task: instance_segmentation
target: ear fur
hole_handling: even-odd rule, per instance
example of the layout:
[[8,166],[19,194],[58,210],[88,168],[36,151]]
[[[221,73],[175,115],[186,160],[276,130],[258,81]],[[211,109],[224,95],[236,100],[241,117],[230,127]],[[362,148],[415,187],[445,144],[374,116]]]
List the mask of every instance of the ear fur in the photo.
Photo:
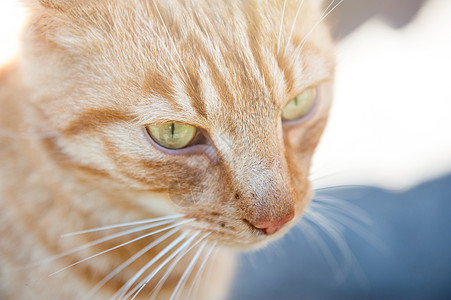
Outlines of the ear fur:
[[66,6],[68,2],[72,2],[73,1],[61,0],[39,0],[38,2],[43,6],[48,8],[59,9],[60,9]]
[[83,0],[22,0],[23,3],[27,6],[33,9],[33,8],[38,9],[38,8],[42,8],[50,10],[55,10],[61,12],[67,12],[75,8],[84,6],[84,5],[89,3],[91,1]]

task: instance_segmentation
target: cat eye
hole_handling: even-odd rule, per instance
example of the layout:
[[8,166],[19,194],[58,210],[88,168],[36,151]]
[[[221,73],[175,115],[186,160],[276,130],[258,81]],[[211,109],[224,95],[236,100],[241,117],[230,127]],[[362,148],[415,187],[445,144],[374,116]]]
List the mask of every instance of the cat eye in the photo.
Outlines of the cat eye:
[[163,147],[169,149],[181,149],[186,147],[190,145],[196,137],[197,129],[196,127],[188,124],[180,123],[167,123],[163,124],[150,125],[146,126],[147,131],[154,142]]
[[315,104],[317,96],[317,88],[309,88],[299,95],[286,105],[282,111],[282,120],[288,121],[300,119],[308,115],[308,114],[313,108]]

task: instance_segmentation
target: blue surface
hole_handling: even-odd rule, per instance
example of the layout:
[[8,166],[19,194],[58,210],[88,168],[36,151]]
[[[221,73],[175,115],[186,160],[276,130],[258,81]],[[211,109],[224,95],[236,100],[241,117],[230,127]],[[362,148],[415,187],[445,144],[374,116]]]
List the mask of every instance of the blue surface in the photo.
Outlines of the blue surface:
[[[326,191],[321,195],[332,196],[346,202],[342,205],[336,204],[335,209],[323,210],[324,216],[333,223],[333,230],[343,230],[341,239],[348,245],[350,252],[343,247],[340,249],[331,237],[324,232],[321,227],[305,221],[310,228],[309,232],[316,231],[328,247],[318,247],[318,242],[310,241],[307,234],[295,228],[283,239],[260,251],[243,255],[240,260],[240,267],[229,299],[236,300],[333,299],[451,299],[451,175],[426,183],[404,192],[395,192],[369,187],[345,187],[335,190]],[[358,220],[348,213],[338,215],[336,210],[349,205],[357,207],[354,211],[363,210],[360,216],[367,215],[373,223],[367,224]],[[329,256],[327,248],[332,252],[333,259]],[[347,223],[342,229],[340,223]]]

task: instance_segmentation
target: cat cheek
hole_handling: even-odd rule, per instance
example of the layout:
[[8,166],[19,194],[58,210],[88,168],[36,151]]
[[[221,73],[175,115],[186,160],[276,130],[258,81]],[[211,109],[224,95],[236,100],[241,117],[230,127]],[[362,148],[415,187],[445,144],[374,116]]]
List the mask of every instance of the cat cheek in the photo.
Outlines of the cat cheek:
[[302,136],[302,140],[298,143],[297,152],[303,154],[312,154],[316,148],[320,140],[322,134],[325,128],[327,121],[327,117],[323,117],[314,123],[306,128]]

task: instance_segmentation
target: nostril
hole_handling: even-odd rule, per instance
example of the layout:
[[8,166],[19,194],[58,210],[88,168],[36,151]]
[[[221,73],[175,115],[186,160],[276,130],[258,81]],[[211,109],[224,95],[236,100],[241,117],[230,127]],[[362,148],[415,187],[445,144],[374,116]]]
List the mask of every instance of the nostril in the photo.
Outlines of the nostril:
[[279,231],[283,226],[294,218],[294,213],[287,216],[279,218],[275,218],[275,219],[267,221],[257,222],[252,225],[257,228],[263,230],[264,233],[268,235],[273,234]]

